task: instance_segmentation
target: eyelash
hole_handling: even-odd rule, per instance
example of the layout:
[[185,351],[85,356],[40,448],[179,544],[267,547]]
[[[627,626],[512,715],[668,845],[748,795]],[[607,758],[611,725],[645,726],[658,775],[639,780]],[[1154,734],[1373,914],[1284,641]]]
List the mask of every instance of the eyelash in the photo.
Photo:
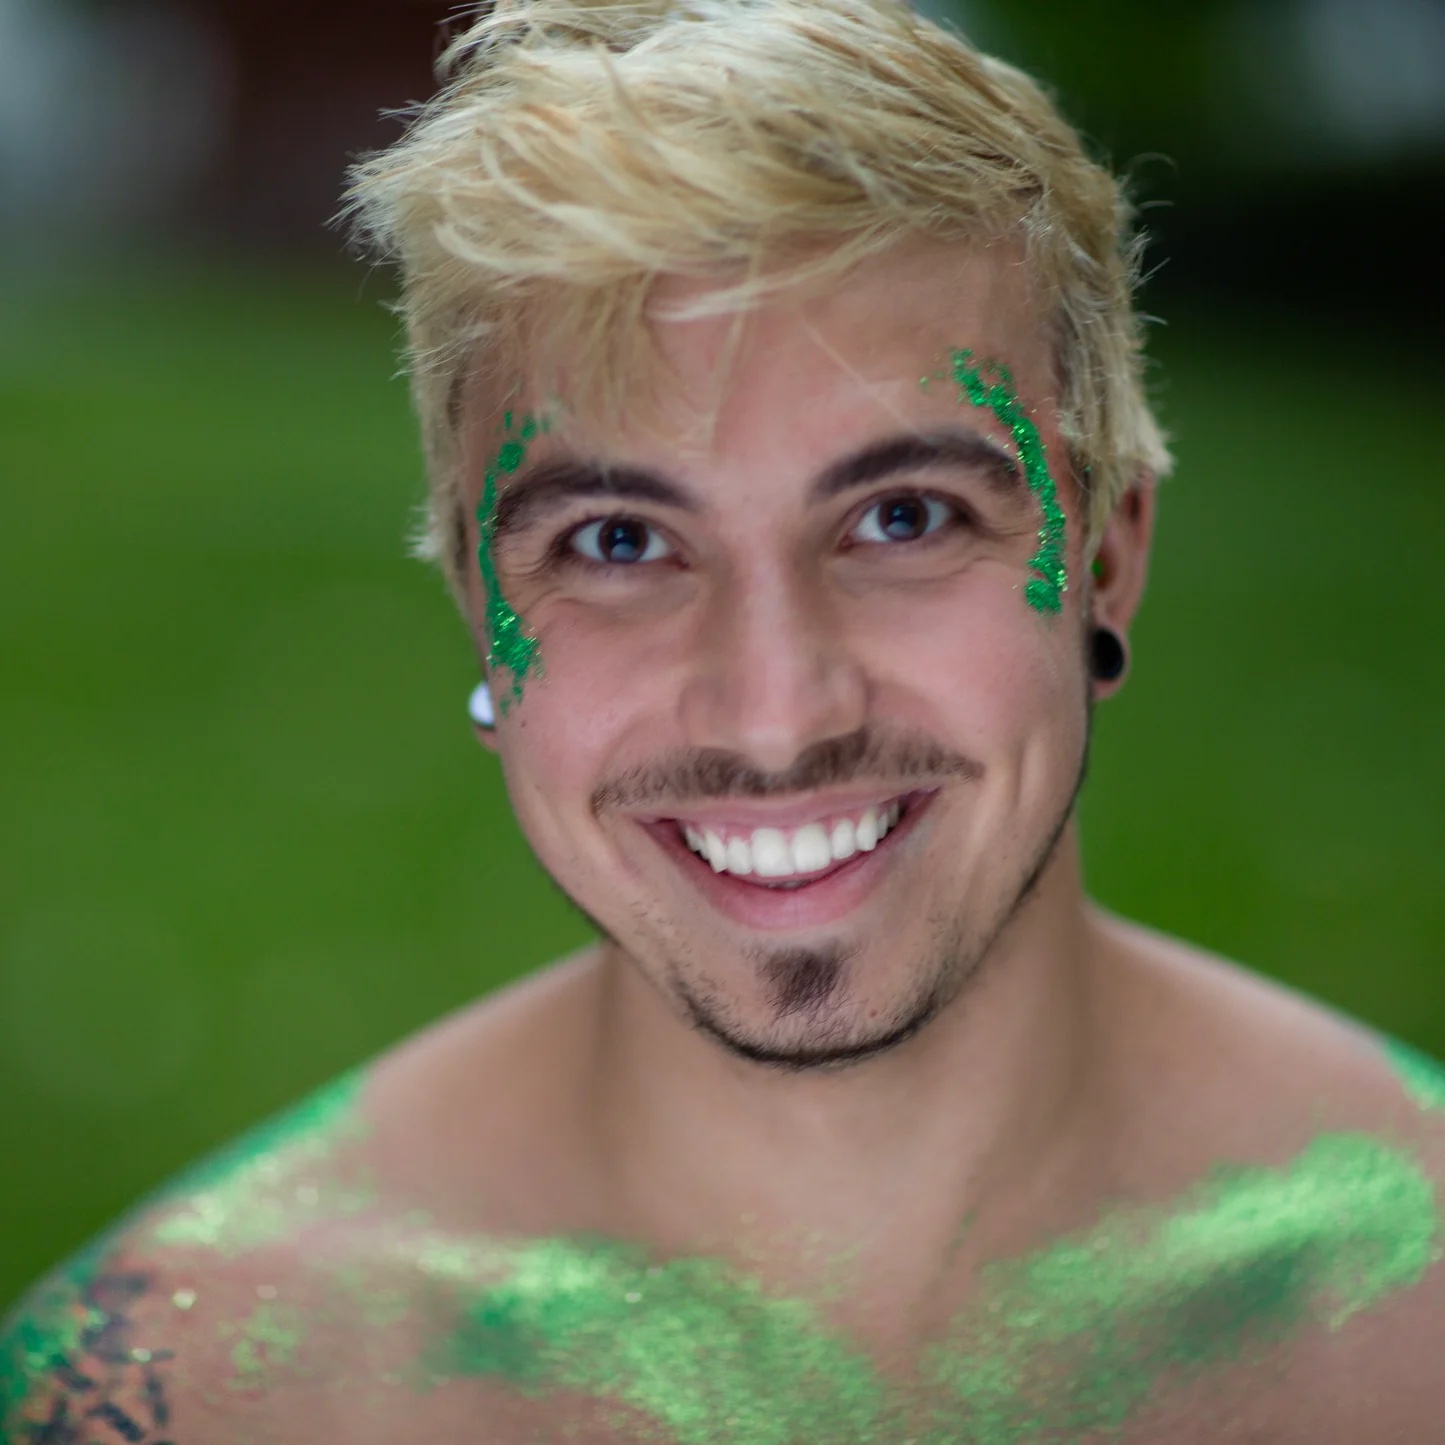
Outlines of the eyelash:
[[[561,532],[548,549],[548,561],[554,565],[600,572],[616,572],[627,568],[675,560],[678,549],[655,523],[620,512],[605,516],[589,518]],[[928,492],[915,491],[890,493],[871,499],[855,515],[845,534],[848,546],[899,546],[926,542],[955,527],[974,525],[975,519],[967,507],[954,498]],[[631,522],[646,528],[650,536],[648,551],[652,548],[654,538],[670,549],[663,557],[643,558],[630,563],[610,562],[587,556],[577,549],[577,539],[590,528],[599,528],[613,522]],[[902,539],[858,539],[854,535],[869,515],[888,503],[905,500],[922,502],[928,509],[930,522],[937,522],[919,537]],[[934,508],[944,508],[944,515],[938,517]]]
[[[864,505],[847,534],[853,546],[909,545],[924,542],[955,526],[968,523],[972,518],[962,504],[951,498],[932,493],[904,491],[874,498]],[[928,529],[917,537],[907,538],[894,538],[880,537],[859,539],[855,535],[871,515],[888,504],[905,501],[922,503],[927,511]]]

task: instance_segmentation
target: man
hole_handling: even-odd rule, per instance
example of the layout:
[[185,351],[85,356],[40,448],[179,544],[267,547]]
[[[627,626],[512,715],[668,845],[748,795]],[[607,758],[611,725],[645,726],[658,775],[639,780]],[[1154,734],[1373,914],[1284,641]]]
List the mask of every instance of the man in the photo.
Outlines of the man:
[[1073,817],[1093,707],[1121,684],[1166,452],[1141,391],[1132,244],[1121,194],[1030,80],[888,0],[585,4],[537,0],[484,15],[452,50],[452,80],[393,150],[358,167],[352,196],[365,230],[399,265],[432,484],[432,537],[487,668],[472,711],[537,856],[599,928],[598,945],[423,1033],[176,1183],[21,1304],[6,1342],[4,1423],[9,1441],[664,1441],[668,1442],[1423,1441],[1442,1438],[1438,1182],[1445,1167],[1445,1083],[1429,1064],[1218,960],[1100,913],[1084,897]]

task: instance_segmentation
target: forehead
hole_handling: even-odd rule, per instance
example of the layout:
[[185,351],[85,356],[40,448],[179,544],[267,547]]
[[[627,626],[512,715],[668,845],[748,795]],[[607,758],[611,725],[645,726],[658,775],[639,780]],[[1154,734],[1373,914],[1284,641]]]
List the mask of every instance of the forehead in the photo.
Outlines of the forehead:
[[1007,361],[1020,374],[1047,355],[1044,330],[1032,293],[1022,245],[1011,241],[981,248],[920,241],[898,248],[855,267],[847,276],[810,289],[783,293],[747,316],[739,332],[730,317],[670,320],[670,312],[707,299],[707,284],[669,276],[658,283],[651,307],[658,344],[685,391],[695,396],[724,373],[734,386],[746,386],[754,377],[806,364],[823,371],[822,358],[832,358],[834,370],[855,375],[859,381],[887,382],[903,375],[917,381],[920,361],[962,345]]
[[743,315],[679,316],[675,313],[706,302],[716,283],[677,277],[661,277],[650,298],[650,323],[665,375],[658,416],[643,423],[601,424],[569,406],[568,367],[562,364],[549,382],[534,381],[529,393],[558,399],[552,445],[600,457],[687,458],[690,462],[813,459],[841,452],[882,429],[900,430],[957,412],[957,391],[947,380],[921,387],[922,377],[944,373],[954,348],[971,348],[980,358],[1007,364],[1026,403],[1033,408],[1052,400],[1053,366],[1046,322],[1033,294],[1022,245],[1008,240],[985,246],[918,241],[866,261],[840,280],[781,294]]

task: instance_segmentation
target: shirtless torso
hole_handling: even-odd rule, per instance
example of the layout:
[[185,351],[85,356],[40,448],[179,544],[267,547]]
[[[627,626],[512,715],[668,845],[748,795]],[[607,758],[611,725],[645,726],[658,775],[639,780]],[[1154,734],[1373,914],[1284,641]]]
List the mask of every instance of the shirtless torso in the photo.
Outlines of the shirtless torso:
[[447,1021],[323,1092],[186,1177],[34,1292],[13,1317],[3,1343],[6,1442],[124,1441],[185,1444],[658,1440],[670,1445],[925,1442],[1373,1442],[1445,1439],[1438,1186],[1445,1168],[1445,1075],[1414,1056],[1222,964],[1134,929],[1099,920],[1098,1002],[1120,1023],[1105,1085],[1123,1107],[1002,1215],[965,1219],[926,1282],[890,1279],[889,1220],[860,1240],[766,1238],[745,1214],[730,1237],[696,1238],[682,1211],[638,1229],[622,1217],[589,1106],[590,1032],[607,966],[591,952]]

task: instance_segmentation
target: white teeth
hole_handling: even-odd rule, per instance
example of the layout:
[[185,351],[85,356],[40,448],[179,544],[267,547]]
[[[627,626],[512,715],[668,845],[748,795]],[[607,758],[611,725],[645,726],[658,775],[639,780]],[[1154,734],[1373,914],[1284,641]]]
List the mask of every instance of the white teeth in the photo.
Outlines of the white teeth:
[[754,869],[758,877],[772,878],[788,876],[795,871],[791,851],[784,835],[779,829],[761,828],[753,832],[751,842]]
[[738,837],[728,839],[726,851],[726,870],[734,875],[747,876],[754,872],[752,849],[748,841]]
[[820,824],[814,823],[800,828],[793,836],[791,848],[792,871],[801,874],[815,872],[827,867],[832,860],[829,836]]
[[901,803],[896,801],[883,808],[869,807],[856,819],[841,818],[828,829],[821,823],[810,823],[789,831],[766,827],[756,829],[749,835],[734,835],[725,841],[719,832],[684,823],[681,830],[689,848],[706,859],[714,871],[770,879],[782,879],[820,872],[834,862],[846,861],[858,852],[872,852],[901,817]]

